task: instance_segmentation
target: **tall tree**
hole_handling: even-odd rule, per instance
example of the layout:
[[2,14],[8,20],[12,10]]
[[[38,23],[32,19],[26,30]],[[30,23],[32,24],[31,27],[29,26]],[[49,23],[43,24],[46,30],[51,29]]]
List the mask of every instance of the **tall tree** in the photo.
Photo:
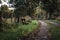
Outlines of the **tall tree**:
[[49,14],[49,18],[50,20],[53,14],[54,16],[54,12],[57,11],[58,11],[59,7],[58,9],[57,3],[59,3],[57,1],[59,0],[41,0],[44,6],[43,9],[47,10],[45,11],[49,13],[46,14]]
[[2,29],[3,23],[2,25],[3,22],[2,17],[2,13],[0,9],[0,31],[2,31]]
[[5,18],[7,18],[9,10],[8,9],[7,5],[2,5],[1,8],[2,16]]
[[8,9],[9,8],[5,5],[2,5],[0,8],[0,25],[1,25],[0,29],[2,30],[4,29],[2,29],[4,24],[3,25],[3,20],[2,17],[4,16],[8,16],[6,15],[5,15]]
[[32,16],[34,13],[34,8],[36,7],[38,2],[35,1],[37,0],[20,0],[16,1],[15,9],[16,7],[15,14],[17,19],[18,17],[18,22],[19,20],[19,16],[22,16],[27,15]]

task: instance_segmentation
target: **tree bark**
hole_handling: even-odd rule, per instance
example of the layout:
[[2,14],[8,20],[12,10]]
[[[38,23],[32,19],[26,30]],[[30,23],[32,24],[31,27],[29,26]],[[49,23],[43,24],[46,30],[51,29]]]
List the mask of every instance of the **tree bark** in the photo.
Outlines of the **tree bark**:
[[4,30],[1,28],[3,28],[3,24],[1,23],[3,23],[2,18],[2,14],[0,12],[0,31]]

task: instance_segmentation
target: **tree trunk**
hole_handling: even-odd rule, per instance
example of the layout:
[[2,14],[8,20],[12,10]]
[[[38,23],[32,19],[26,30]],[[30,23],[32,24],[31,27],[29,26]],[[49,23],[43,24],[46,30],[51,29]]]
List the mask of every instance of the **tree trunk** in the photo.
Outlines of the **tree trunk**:
[[49,19],[51,19],[51,13],[49,13]]
[[16,23],[19,23],[19,17],[16,18]]
[[11,14],[11,22],[13,22],[13,14]]
[[3,27],[2,21],[3,23],[2,18],[2,14],[0,12],[0,31],[4,30],[2,29]]

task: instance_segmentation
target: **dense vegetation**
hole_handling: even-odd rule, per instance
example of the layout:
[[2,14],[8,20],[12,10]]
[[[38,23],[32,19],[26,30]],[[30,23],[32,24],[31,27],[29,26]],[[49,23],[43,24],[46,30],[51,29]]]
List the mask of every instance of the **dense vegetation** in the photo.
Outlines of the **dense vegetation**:
[[[26,36],[29,33],[38,27],[37,25],[38,25],[38,21],[36,20],[43,19],[46,20],[47,18],[49,20],[51,19],[51,20],[54,19],[54,20],[58,20],[56,21],[57,24],[57,21],[60,23],[59,21],[60,21],[60,4],[59,3],[60,3],[60,1],[59,0],[16,0],[14,2],[12,2],[12,0],[10,1],[10,3],[13,3],[15,8],[14,10],[9,10],[8,6],[7,5],[3,5],[0,7],[0,40],[18,40],[19,38],[16,38],[21,36]],[[52,39],[56,39],[57,40],[57,38],[53,38],[56,35],[54,33],[57,32],[57,35],[59,35],[59,33],[57,31],[59,31],[59,28],[56,28],[55,27],[50,30],[52,35]],[[59,39],[59,36],[58,39]],[[1,1],[0,2],[1,3]],[[55,30],[55,29],[57,29]],[[52,30],[54,30],[52,31]],[[54,32],[54,31],[56,31]],[[56,36],[57,37],[57,36]]]
[[60,27],[52,25],[50,25],[49,28],[50,28],[49,31],[49,35],[51,40],[60,40],[59,36],[60,38]]
[[[14,24],[9,24],[9,26],[7,27],[5,27],[4,32],[0,32],[0,40],[19,40],[22,36],[26,36],[31,32],[35,30],[38,26],[38,22],[35,20],[33,20],[30,24],[26,25],[24,25],[20,23],[19,23],[17,27],[17,24],[13,23]],[[7,25],[8,25],[8,24],[7,23]]]

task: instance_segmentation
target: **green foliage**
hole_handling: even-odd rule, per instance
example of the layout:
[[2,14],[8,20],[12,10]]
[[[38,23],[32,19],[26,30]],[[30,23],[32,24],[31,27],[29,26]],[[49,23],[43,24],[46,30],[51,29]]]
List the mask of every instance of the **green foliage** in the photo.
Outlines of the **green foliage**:
[[57,23],[60,23],[60,20],[50,20]]
[[[29,33],[36,29],[38,25],[38,23],[36,23],[37,22],[36,20],[35,21],[34,20],[32,21],[33,22],[27,25],[23,25],[21,23],[16,23],[16,24],[15,23],[14,24],[7,24],[7,25],[10,25],[8,27],[10,26],[10,28],[6,28],[6,31],[5,32],[0,32],[0,40],[19,40],[21,36],[26,36]],[[17,25],[18,24],[18,26]],[[34,22],[33,21],[34,21]],[[36,21],[36,22],[35,22]]]
[[[17,13],[17,15],[28,15],[32,16],[34,13],[34,8],[35,8],[37,3],[35,2],[37,1],[31,0],[25,0],[27,1],[23,0],[18,0],[16,3],[15,7],[16,7],[15,13]],[[18,11],[17,12],[17,10],[18,10]]]
[[[49,14],[49,19],[52,19],[52,14],[54,16],[59,15],[58,11],[59,13],[59,6],[57,5],[59,5],[57,1],[60,1],[58,0],[41,0],[42,2],[43,7],[42,8],[48,13],[45,15]],[[58,13],[55,13],[56,12]]]
[[46,11],[52,13],[50,12],[55,12],[53,11],[57,9],[55,9],[56,7],[55,1],[57,0],[42,0],[42,5],[44,5],[44,8]]
[[7,5],[2,5],[1,7],[1,11],[6,12],[8,11],[8,9]]
[[17,0],[15,6],[16,9],[15,9],[14,13],[18,23],[20,21],[18,21],[20,16],[27,16],[25,15],[33,16],[34,13],[35,15],[34,11],[35,13],[35,8],[37,3],[35,2],[37,1],[31,0]]
[[53,25],[48,26],[50,27],[49,33],[51,34],[51,40],[60,40],[60,27],[55,26]]
[[[9,18],[10,14],[14,12],[12,11],[10,11],[7,6],[8,5],[2,5],[0,8],[0,24],[2,24],[2,26],[0,28],[1,30],[5,24],[5,28],[7,26],[6,22],[6,18]],[[2,17],[3,17],[3,18],[2,19]]]

